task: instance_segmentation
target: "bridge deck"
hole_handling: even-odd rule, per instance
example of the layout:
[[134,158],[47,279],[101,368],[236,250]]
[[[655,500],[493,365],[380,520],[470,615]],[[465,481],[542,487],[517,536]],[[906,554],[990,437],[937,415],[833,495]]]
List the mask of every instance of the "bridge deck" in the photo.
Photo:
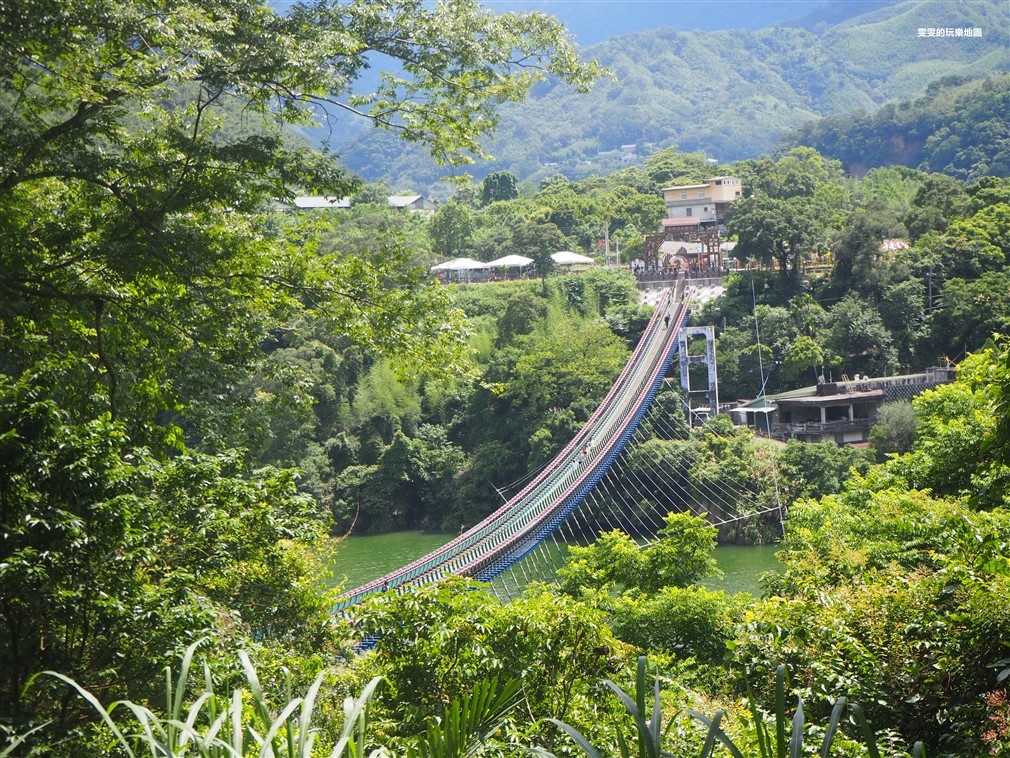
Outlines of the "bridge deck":
[[[666,291],[659,301],[652,318],[629,361],[596,411],[566,447],[519,493],[484,520],[442,547],[410,564],[340,596],[336,610],[342,611],[371,594],[385,590],[429,583],[453,574],[489,581],[504,572],[550,535],[599,482],[627,443],[660,386],[676,348],[676,336],[687,316],[687,301],[675,302],[673,291]],[[664,322],[665,314],[670,314],[669,327]]]

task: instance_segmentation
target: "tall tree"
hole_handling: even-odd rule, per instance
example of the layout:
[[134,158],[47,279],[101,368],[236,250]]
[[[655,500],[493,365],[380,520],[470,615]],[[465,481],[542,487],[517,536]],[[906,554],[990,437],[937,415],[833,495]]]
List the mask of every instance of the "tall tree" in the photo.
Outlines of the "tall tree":
[[533,259],[535,268],[541,279],[544,297],[547,293],[546,277],[553,271],[555,263],[551,255],[563,249],[565,242],[564,236],[558,227],[552,223],[530,223],[522,223],[513,229],[511,242],[514,253]]
[[429,231],[434,245],[437,252],[443,255],[457,257],[469,251],[472,246],[472,239],[475,229],[475,223],[473,211],[466,204],[453,200],[441,207],[435,214],[431,220]]
[[518,178],[512,171],[497,171],[490,174],[483,179],[481,186],[481,203],[484,207],[494,202],[511,200],[518,197]]
[[[165,382],[167,367],[205,357],[190,373],[211,377],[213,368],[250,359],[267,324],[311,303],[331,317],[336,328],[371,346],[421,359],[451,345],[437,336],[444,308],[418,284],[421,276],[387,248],[351,258],[321,259],[303,245],[282,250],[256,214],[269,202],[287,199],[295,188],[347,195],[355,184],[330,157],[292,141],[283,124],[308,124],[319,113],[357,115],[429,147],[442,162],[459,162],[480,149],[480,137],[495,126],[497,104],[522,98],[534,83],[552,73],[583,87],[594,77],[595,66],[580,63],[559,22],[542,14],[492,14],[470,0],[427,4],[415,0],[298,3],[282,16],[259,0],[159,3],[141,0],[74,3],[14,1],[0,18],[0,155],[0,231],[13,242],[0,253],[0,299],[4,304],[4,348],[20,367],[53,350],[93,356],[91,377],[105,385],[114,416],[145,401],[160,407],[175,405],[178,376]],[[398,74],[383,74],[373,94],[350,94],[351,84],[376,52],[402,64]],[[93,394],[82,385],[82,405]]]
[[734,254],[767,263],[777,262],[781,274],[785,279],[791,275],[797,283],[803,255],[812,249],[814,220],[810,216],[807,205],[801,200],[787,200],[762,195],[743,199],[735,204],[727,215],[728,232],[737,236],[739,242]]

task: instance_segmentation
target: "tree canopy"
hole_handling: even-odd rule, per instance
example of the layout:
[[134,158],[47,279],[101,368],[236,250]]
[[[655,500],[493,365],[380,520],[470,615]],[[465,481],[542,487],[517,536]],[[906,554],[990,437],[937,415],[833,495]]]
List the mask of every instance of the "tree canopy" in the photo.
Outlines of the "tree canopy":
[[[358,343],[421,360],[452,344],[438,334],[446,310],[391,242],[374,244],[370,254],[319,256],[306,244],[282,245],[261,212],[299,190],[345,195],[356,183],[333,158],[293,139],[285,125],[304,125],[323,115],[361,116],[427,146],[443,162],[462,162],[496,124],[496,105],[520,98],[548,72],[585,87],[597,70],[579,60],[557,21],[542,14],[493,14],[466,0],[427,5],[420,2],[301,2],[282,15],[258,1],[162,4],[136,2],[15,3],[0,23],[0,153],[0,221],[5,239],[0,277],[7,349],[24,366],[45,350],[93,356],[93,381],[103,384],[114,416],[146,399],[131,397],[144,387],[155,404],[172,405],[180,395],[199,395],[199,388],[175,386],[160,379],[173,364],[197,360],[206,374],[251,357],[266,329],[310,305]],[[372,94],[352,93],[352,84],[377,53],[400,62],[399,74],[384,74]]]

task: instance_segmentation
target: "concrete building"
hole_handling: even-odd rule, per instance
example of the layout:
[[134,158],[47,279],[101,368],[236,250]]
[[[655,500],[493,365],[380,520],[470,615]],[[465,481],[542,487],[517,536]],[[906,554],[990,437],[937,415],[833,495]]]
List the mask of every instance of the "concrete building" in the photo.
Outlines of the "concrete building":
[[694,220],[701,225],[723,225],[726,212],[731,203],[742,197],[742,184],[740,178],[729,176],[711,178],[707,183],[671,187],[662,189],[665,203],[667,207],[667,220]]
[[920,374],[878,378],[861,377],[851,381],[821,383],[815,386],[761,397],[730,410],[736,423],[751,426],[757,433],[781,440],[795,439],[806,442],[832,441],[838,444],[855,444],[867,442],[879,408],[884,403],[910,399],[916,395],[938,385],[955,381],[955,368],[933,367]]
[[646,272],[663,275],[673,273],[718,271],[724,267],[723,253],[726,245],[722,239],[726,212],[731,204],[742,197],[742,181],[729,175],[711,178],[707,183],[670,187],[662,189],[668,215],[662,222],[662,233],[647,235],[643,242],[643,257]]

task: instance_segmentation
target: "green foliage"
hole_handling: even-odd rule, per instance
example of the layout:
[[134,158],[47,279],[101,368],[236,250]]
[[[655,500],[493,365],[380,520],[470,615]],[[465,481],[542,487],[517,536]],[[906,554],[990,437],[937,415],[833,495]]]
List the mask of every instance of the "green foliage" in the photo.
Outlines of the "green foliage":
[[497,324],[498,338],[497,343],[501,345],[511,342],[516,336],[532,333],[536,325],[546,317],[548,306],[543,298],[528,292],[520,292],[513,295],[506,304],[504,311],[500,317]]
[[840,446],[830,442],[806,443],[790,440],[777,455],[784,489],[783,498],[786,502],[802,499],[816,499],[841,492],[846,482],[854,472],[865,473],[870,463],[869,457],[865,452],[851,446]]
[[0,382],[2,429],[3,532],[7,535],[0,550],[0,584],[4,595],[3,648],[11,652],[3,661],[3,711],[7,724],[54,718],[54,730],[72,734],[80,713],[50,698],[50,690],[23,688],[30,676],[44,669],[58,670],[84,685],[144,700],[159,670],[189,634],[209,635],[218,642],[256,638],[259,648],[286,655],[291,671],[314,665],[298,648],[306,642],[319,652],[337,650],[329,621],[329,599],[315,587],[316,569],[307,548],[317,546],[328,528],[308,499],[297,494],[292,474],[267,468],[251,472],[234,453],[216,455],[185,454],[163,462],[131,444],[121,425],[105,417],[81,424],[59,406],[63,374],[55,369]]
[[948,174],[964,180],[974,180],[983,175],[1010,176],[1010,147],[1000,124],[1010,102],[1010,77],[1000,74],[984,79],[966,80],[956,77],[939,80],[928,87],[925,95],[915,100],[889,104],[873,112],[831,116],[805,125],[785,138],[785,144],[811,146],[851,167],[900,165]]
[[720,591],[712,591],[699,586],[679,587],[667,586],[646,595],[636,598],[625,595],[614,604],[612,627],[617,637],[641,650],[666,654],[693,661],[699,665],[718,665],[722,663],[735,632],[735,623],[739,620],[744,603],[741,599],[733,598]]
[[[796,707],[790,720],[786,704],[786,667],[780,664],[775,671],[774,732],[768,722],[768,718],[752,700],[751,705],[751,718],[749,726],[761,758],[784,758],[788,755],[797,758],[810,752],[805,745],[808,734],[815,739],[818,735],[810,730],[806,723],[802,698],[798,699]],[[862,707],[855,703],[848,709],[846,697],[840,697],[834,702],[828,722],[820,741],[820,756],[828,756],[835,749],[851,747],[841,731],[842,717],[847,710],[851,710],[851,720],[861,733],[867,753],[875,758],[879,758],[880,751],[878,739],[864,716]],[[721,740],[735,757],[743,754],[726,734],[719,722],[723,712],[719,712],[711,719],[693,710],[690,714],[710,729],[705,747],[714,745],[716,739]],[[921,742],[915,742],[911,752],[913,758],[925,758],[926,753]],[[860,747],[858,755],[864,754]]]
[[853,290],[863,296],[875,300],[881,300],[882,288],[890,283],[886,277],[891,271],[880,258],[881,247],[885,239],[906,237],[906,231],[897,216],[884,212],[878,207],[871,206],[852,213],[832,246],[834,266],[831,275],[833,288],[840,292]]
[[[334,727],[328,695],[332,683],[324,673],[316,677],[303,696],[294,696],[290,676],[285,680],[281,704],[273,705],[252,662],[244,651],[239,652],[242,669],[242,683],[227,696],[216,691],[220,685],[207,663],[203,664],[203,687],[191,676],[194,655],[202,640],[191,645],[181,657],[179,675],[173,681],[171,669],[166,669],[164,710],[160,712],[131,701],[119,701],[106,705],[72,679],[56,672],[44,672],[65,683],[93,708],[100,720],[99,733],[108,735],[110,746],[100,754],[112,754],[116,747],[130,757],[147,753],[174,758],[190,756],[233,758],[250,755],[302,758],[318,756],[361,758],[371,745],[369,706],[384,679],[376,677],[366,684],[358,698],[346,697],[342,707],[342,726]],[[455,758],[471,755],[483,748],[517,703],[520,682],[513,680],[500,684],[497,679],[483,679],[473,689],[447,704],[443,718],[428,717],[424,736],[408,744],[404,754],[412,758]],[[386,754],[380,749],[370,755]]]
[[[673,724],[669,721],[664,729],[660,698],[660,684],[658,674],[654,678],[651,693],[646,682],[647,658],[641,655],[638,659],[635,696],[631,696],[612,681],[606,679],[603,684],[612,691],[621,702],[632,721],[634,729],[632,740],[628,740],[623,732],[617,732],[617,744],[622,758],[630,758],[633,747],[639,758],[659,758],[673,755],[662,748],[665,734]],[[583,752],[591,758],[599,758],[603,755],[576,729],[562,721],[552,717],[551,721],[569,735]],[[534,754],[550,758],[554,758],[553,754],[543,750],[533,750]],[[652,706],[648,709],[647,700],[649,693],[652,697]]]
[[974,502],[983,507],[1005,506],[1005,489],[999,484],[1006,480],[1008,468],[1003,455],[991,455],[986,448],[999,421],[994,404],[1002,391],[999,376],[1006,359],[1006,342],[967,357],[959,367],[958,381],[919,395],[912,401],[918,422],[915,449],[910,453],[887,462],[887,471],[913,488],[929,489],[941,496],[971,497]]
[[646,593],[655,592],[665,587],[684,587],[704,577],[716,575],[718,571],[713,552],[716,544],[716,530],[703,519],[687,513],[667,514],[664,527],[659,530],[656,542],[645,549],[645,571],[638,585]]
[[[282,125],[310,120],[314,101],[340,99],[364,61],[356,57],[359,44],[413,60],[432,48],[418,37],[419,49],[399,48],[381,29],[408,20],[419,33],[431,23],[444,32],[442,17],[397,6],[398,14],[379,14],[372,4],[347,4],[338,21],[324,6],[305,6],[283,16],[253,0],[184,6],[167,21],[142,3],[95,3],[69,9],[40,4],[2,26],[5,56],[0,95],[7,105],[2,151],[12,159],[0,180],[0,227],[18,243],[5,247],[0,285],[6,294],[3,346],[14,366],[29,366],[43,351],[90,357],[94,369],[76,382],[84,407],[97,384],[108,386],[108,410],[126,420],[133,435],[147,430],[154,410],[201,403],[203,409],[225,402],[238,374],[258,357],[258,347],[269,328],[288,324],[300,310],[317,310],[357,343],[422,362],[458,345],[457,334],[431,327],[445,323],[442,295],[423,286],[421,272],[387,239],[372,239],[368,254],[323,254],[297,234],[287,250],[281,233],[288,230],[261,215],[266,204],[286,200],[293,188],[344,193],[355,184],[330,158],[288,138]],[[424,139],[447,158],[464,150],[494,123],[488,116],[491,103],[521,95],[538,74],[505,75],[473,97],[457,99],[454,82],[426,68],[408,85],[387,80],[378,92],[426,93],[421,99],[378,104],[371,116],[415,139]],[[484,23],[481,52],[492,71],[531,44],[534,57],[563,76],[591,76],[545,18],[517,17],[506,34],[493,22]],[[474,49],[467,47],[439,58],[439,65],[478,69]],[[457,23],[486,21],[461,5],[452,16]],[[355,28],[368,42],[335,32],[353,16]],[[41,346],[30,335],[62,335]],[[181,67],[165,64],[177,59],[189,62]]]
[[357,676],[367,678],[380,671],[390,684],[388,698],[383,691],[371,710],[378,729],[392,737],[408,737],[423,729],[426,714],[441,712],[441,704],[469,690],[474,680],[494,676],[522,681],[521,704],[516,713],[534,721],[549,716],[591,718],[592,688],[598,678],[611,670],[616,643],[597,611],[546,591],[543,587],[529,587],[524,597],[501,605],[489,592],[459,580],[450,580],[401,595],[385,594],[369,602],[356,617],[355,633],[376,636],[374,652],[355,662]]
[[[809,748],[805,746],[807,735],[816,738],[806,723],[802,699],[799,700],[791,718],[785,704],[785,666],[779,665],[776,674],[776,695],[774,709],[774,732],[766,715],[752,701],[750,728],[753,733],[753,746],[730,736],[721,723],[726,713],[723,709],[710,718],[693,709],[687,712],[707,730],[698,755],[702,758],[714,756],[718,743],[736,758],[742,758],[745,754],[738,745],[739,741],[761,758],[797,758],[809,753]],[[624,758],[637,754],[641,758],[659,758],[685,754],[682,749],[675,753],[664,747],[671,741],[668,735],[676,721],[670,718],[664,728],[660,700],[660,674],[654,673],[651,711],[647,709],[646,656],[639,656],[635,696],[630,695],[610,680],[603,682],[620,700],[634,726],[634,737],[629,740],[622,731],[617,733],[617,751],[600,752],[579,731],[567,723],[552,719],[575,743],[582,752],[591,758],[598,758],[615,752]],[[820,754],[824,756],[841,747],[851,747],[839,729],[846,706],[846,698],[836,700],[828,724],[820,740]],[[860,705],[852,705],[852,719],[861,732],[868,754],[880,758],[879,741],[865,718]],[[912,758],[925,758],[926,754],[921,742],[912,747]],[[552,758],[554,754],[536,748],[532,754]],[[691,755],[699,748],[696,743],[690,745]]]
[[878,460],[883,460],[888,453],[905,453],[911,451],[915,441],[917,422],[916,413],[910,401],[899,401],[892,403],[886,403],[878,409],[874,425],[870,431],[869,440],[877,453]]
[[481,205],[486,206],[494,202],[512,200],[518,197],[518,177],[510,171],[500,171],[492,173],[485,177],[481,184]]
[[434,247],[441,255],[449,257],[458,257],[466,254],[471,251],[475,229],[474,215],[469,206],[454,200],[444,205],[436,212],[431,221],[429,231]]
[[615,309],[622,307],[633,307],[637,305],[638,295],[636,284],[633,274],[625,269],[614,270],[610,269],[589,269],[579,274],[581,279],[585,282],[586,289],[595,296],[595,310],[600,316],[605,316]]
[[414,438],[396,431],[390,443],[384,446],[375,465],[346,467],[337,477],[334,483],[335,498],[334,513],[341,528],[349,529],[353,526],[358,533],[388,532],[414,528],[433,528],[440,524],[455,492],[456,476],[464,461],[462,451],[449,441],[444,427],[422,425]]
[[942,308],[933,314],[931,322],[931,332],[935,335],[932,341],[937,353],[948,356],[960,355],[962,351],[982,348],[986,339],[997,333],[1005,333],[1010,325],[1010,310],[1006,296],[1010,293],[1010,270],[995,272],[985,272],[977,280],[952,279],[945,283],[943,290],[944,303]]
[[1007,473],[1010,468],[1010,397],[1010,339],[1005,335],[1000,335],[996,338],[1001,349],[994,358],[990,375],[994,396],[993,403],[996,419],[996,427],[984,443],[986,452],[1002,469],[1002,475],[995,479],[992,485],[998,495],[1002,494],[1005,498],[1010,488]]
[[782,365],[782,374],[785,379],[799,379],[805,375],[809,377],[811,373],[826,363],[823,349],[813,338],[806,335],[800,335],[788,347]]
[[[867,6],[843,21],[819,19],[816,29],[777,26],[752,30],[689,31],[690,22],[679,29],[653,28],[595,44],[590,53],[614,75],[598,82],[586,97],[562,85],[542,88],[525,108],[504,107],[494,163],[475,165],[475,175],[506,169],[533,183],[560,172],[574,180],[621,170],[631,172],[640,191],[703,181],[712,176],[704,158],[715,157],[724,164],[800,145],[812,146],[861,173],[866,167],[897,164],[920,165],[928,149],[930,171],[958,172],[959,178],[1006,174],[1005,92],[1007,32],[1001,3],[943,4],[949,25],[989,29],[983,38],[916,39],[916,29],[936,26],[935,9],[907,5],[888,13]],[[406,162],[381,149],[354,156],[362,143],[344,151],[364,176],[386,175],[392,162],[399,176],[410,175],[413,183],[434,184],[443,172],[429,162]],[[621,146],[635,143],[637,161],[627,169]],[[684,159],[664,161],[662,150],[679,144]],[[930,84],[953,73],[963,74],[958,85]],[[781,135],[805,127],[800,137],[778,146]],[[817,116],[837,116],[821,126]]]
[[841,183],[840,166],[809,148],[795,148],[776,161],[745,161],[735,168],[743,179],[746,198],[734,203],[727,213],[726,222],[728,231],[739,239],[734,256],[769,264],[777,261],[781,279],[781,287],[791,294],[798,288],[800,272],[805,259],[826,249],[828,239],[841,224],[846,201],[846,192]]
[[[997,692],[1005,663],[1006,585],[1010,570],[1003,556],[1010,533],[1005,509],[978,513],[962,502],[936,499],[926,492],[906,490],[928,468],[918,449],[851,478],[842,494],[793,505],[779,557],[786,571],[768,585],[772,595],[752,609],[752,620],[741,628],[733,651],[738,664],[768,673],[768,660],[782,660],[803,673],[802,690],[815,709],[829,693],[843,690],[865,705],[872,719],[951,754],[980,754],[986,727],[1000,721]],[[926,435],[947,434],[946,460],[957,459],[983,476],[990,465],[969,449],[968,439],[982,440],[987,433],[973,426],[966,389],[983,374],[991,355],[974,362],[961,381],[926,397]],[[964,480],[965,474],[954,470],[933,472],[939,487],[944,477]],[[990,741],[999,731],[998,727],[988,732]],[[963,439],[961,450],[952,446]]]
[[[383,447],[392,441],[394,434],[399,431],[415,434],[420,418],[420,400],[415,386],[408,382],[402,381],[387,361],[375,363],[357,385],[352,408],[354,423],[362,438],[367,440],[370,435],[376,435]],[[364,454],[365,462],[374,463],[381,448],[370,455]]]
[[968,208],[968,198],[963,183],[952,177],[934,172],[924,177],[912,201],[912,206],[904,216],[903,221],[913,241],[931,231],[943,232],[954,218],[961,216]]
[[484,373],[484,384],[475,393],[467,413],[468,434],[473,447],[493,439],[506,442],[520,461],[528,454],[538,430],[544,429],[552,435],[553,441],[543,449],[546,453],[559,449],[588,417],[626,363],[627,347],[603,322],[576,319],[559,312],[540,323],[533,332],[515,337],[511,344],[496,353]]
[[511,246],[515,254],[519,254],[532,259],[537,273],[541,279],[542,283],[543,295],[547,294],[546,278],[553,270],[555,265],[551,255],[563,249],[565,244],[564,236],[555,223],[524,223],[512,229]]
[[450,701],[441,720],[429,716],[425,736],[416,743],[417,747],[408,747],[407,755],[411,758],[458,758],[477,754],[487,748],[492,736],[500,727],[518,703],[521,684],[518,680],[509,680],[499,687],[498,679],[485,679],[480,681],[474,690]]
[[655,542],[640,548],[631,537],[617,530],[602,535],[591,545],[585,547],[571,546],[569,559],[558,572],[559,585],[562,592],[577,596],[583,591],[605,589],[651,593],[666,587],[685,587],[701,578],[712,575],[716,570],[713,550],[715,546],[716,530],[703,519],[689,514],[669,513],[664,528],[659,530]]
[[885,326],[878,310],[871,304],[851,294],[830,308],[830,330],[826,340],[828,349],[840,358],[840,367],[849,376],[859,373],[875,376],[886,376],[895,372],[898,362],[892,336]]

